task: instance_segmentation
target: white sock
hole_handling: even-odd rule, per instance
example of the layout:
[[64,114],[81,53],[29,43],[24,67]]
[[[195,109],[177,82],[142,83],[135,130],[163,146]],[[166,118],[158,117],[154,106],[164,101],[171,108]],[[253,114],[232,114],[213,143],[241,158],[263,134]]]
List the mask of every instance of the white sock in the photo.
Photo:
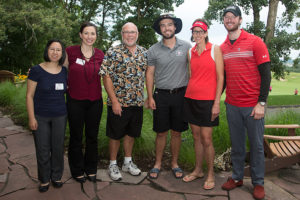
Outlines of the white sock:
[[112,165],[116,165],[117,163],[117,161],[115,160],[110,160],[110,167]]
[[132,161],[132,157],[124,157],[124,164],[127,164]]

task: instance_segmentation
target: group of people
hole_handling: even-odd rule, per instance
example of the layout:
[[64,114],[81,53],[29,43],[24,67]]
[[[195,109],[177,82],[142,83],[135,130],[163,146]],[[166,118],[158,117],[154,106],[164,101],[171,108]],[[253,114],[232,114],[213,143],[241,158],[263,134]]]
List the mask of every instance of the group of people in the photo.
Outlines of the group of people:
[[[263,148],[264,114],[270,83],[270,59],[266,46],[260,38],[248,33],[240,28],[242,20],[241,10],[236,6],[228,6],[223,13],[223,22],[228,33],[227,40],[220,46],[210,43],[208,37],[208,25],[204,19],[196,19],[191,26],[191,41],[196,43],[194,47],[174,35],[182,30],[182,20],[171,14],[163,14],[153,23],[153,29],[163,38],[148,50],[136,44],[139,34],[137,26],[130,21],[122,26],[122,43],[107,50],[106,54],[93,46],[97,38],[96,26],[89,22],[83,23],[80,30],[81,45],[66,47],[58,40],[50,40],[46,46],[44,54],[44,62],[31,68],[28,79],[27,102],[29,126],[33,131],[38,165],[39,191],[44,192],[48,190],[51,181],[54,187],[62,187],[64,140],[67,117],[70,129],[70,141],[68,150],[69,164],[72,176],[77,182],[96,181],[97,159],[97,138],[103,105],[101,93],[101,76],[108,96],[106,134],[109,138],[110,163],[107,171],[112,180],[122,180],[122,175],[117,163],[117,156],[120,146],[120,140],[123,139],[124,157],[121,170],[134,176],[141,175],[141,170],[133,163],[132,154],[135,138],[140,137],[143,120],[143,106],[153,110],[153,129],[156,133],[155,146],[155,164],[148,174],[149,179],[157,179],[161,170],[163,154],[169,131],[171,135],[170,147],[172,155],[171,166],[174,177],[187,182],[204,177],[202,165],[204,158],[207,164],[207,174],[203,188],[209,190],[215,187],[213,164],[215,154],[212,139],[213,127],[219,125],[220,99],[224,88],[226,88],[226,111],[232,146],[231,155],[233,167],[233,175],[221,186],[225,190],[231,190],[243,184],[244,161],[246,153],[245,141],[247,131],[250,144],[250,159],[252,183],[254,187],[253,196],[257,199],[264,199],[264,153]],[[189,124],[194,138],[195,160],[195,169],[185,176],[178,163],[182,132],[188,129]],[[144,84],[146,80],[147,98],[144,103]],[[85,132],[85,145],[81,142]],[[67,104],[64,98],[65,91],[67,95]]]

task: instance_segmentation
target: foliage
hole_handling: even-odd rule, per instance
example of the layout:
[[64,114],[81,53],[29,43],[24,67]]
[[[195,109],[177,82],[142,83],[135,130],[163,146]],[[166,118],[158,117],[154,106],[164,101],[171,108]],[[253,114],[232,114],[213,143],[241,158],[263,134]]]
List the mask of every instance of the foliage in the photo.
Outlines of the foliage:
[[127,17],[119,20],[115,25],[112,34],[112,40],[121,40],[121,36],[120,34],[122,26],[125,22],[132,22],[136,24],[138,28],[139,32],[139,37],[138,44],[144,47],[148,48],[156,42],[157,40],[154,30],[152,29],[152,25],[157,18],[158,18],[161,13],[173,11],[173,3],[177,6],[181,5],[185,1],[181,0],[167,0],[163,1],[151,0],[128,0],[127,3],[131,8],[128,13]]
[[78,35],[80,24],[85,21],[90,21],[95,23],[98,27],[98,38],[94,46],[105,51],[111,46],[114,41],[121,40],[121,28],[124,23],[130,21],[137,25],[140,33],[139,44],[147,48],[157,41],[155,33],[151,27],[154,20],[158,17],[160,13],[172,11],[174,5],[178,6],[183,3],[183,0],[169,0],[165,1],[149,0],[146,1],[138,0],[50,0],[0,0],[0,58],[0,66],[4,69],[12,71],[16,73],[21,69],[22,73],[27,72],[30,67],[43,61],[42,56],[45,44],[50,38],[58,38],[62,40],[66,46],[80,43],[80,39]]
[[28,121],[26,107],[25,99],[26,93],[26,87],[20,86],[22,87],[17,87],[13,84],[10,82],[5,82],[0,84],[0,107],[5,107],[9,112],[13,118],[16,122],[17,123],[23,126],[27,127]]
[[[48,40],[52,38],[59,38],[68,46],[71,42],[71,38],[69,33],[71,32],[72,26],[74,20],[71,20],[69,14],[59,7],[53,8],[48,8],[39,3],[11,0],[3,1],[5,0],[0,0],[0,14],[1,15],[0,30],[5,33],[5,38],[0,41],[0,58],[1,56],[0,65],[6,69],[15,72],[21,70],[23,73],[28,71],[28,68],[42,61],[44,48]],[[2,9],[5,12],[1,12]]]
[[0,106],[4,107],[6,106],[10,106],[12,101],[13,101],[13,98],[17,92],[17,88],[11,83],[9,82],[5,82],[0,84]]
[[[298,32],[294,33],[288,33],[285,31],[290,25],[292,21],[295,17],[299,18],[300,14],[296,13],[299,8],[300,2],[299,0],[293,1],[281,0],[281,3],[285,6],[286,10],[280,20],[277,26],[271,22],[276,22],[276,16],[271,15],[274,13],[277,13],[277,8],[278,4],[274,6],[270,6],[271,1],[263,0],[210,0],[208,8],[204,15],[207,20],[211,23],[212,20],[216,20],[222,22],[223,9],[229,5],[234,4],[240,6],[243,11],[247,14],[249,14],[251,10],[253,14],[253,23],[247,25],[246,30],[264,39],[268,47],[271,59],[271,69],[274,73],[274,77],[278,79],[285,76],[284,62],[290,59],[289,56],[291,48],[299,49],[299,24],[298,27]],[[259,12],[262,8],[269,6],[268,24],[266,25],[261,21]],[[280,0],[276,0],[272,2],[277,2]]]

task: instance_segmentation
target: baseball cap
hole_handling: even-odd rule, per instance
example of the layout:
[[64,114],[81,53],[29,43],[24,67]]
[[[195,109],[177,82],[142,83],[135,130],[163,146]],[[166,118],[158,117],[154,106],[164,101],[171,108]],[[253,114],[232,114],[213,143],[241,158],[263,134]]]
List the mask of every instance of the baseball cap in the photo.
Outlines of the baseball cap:
[[229,12],[233,13],[235,16],[240,16],[241,18],[241,11],[239,7],[235,5],[231,5],[229,6],[224,9],[223,15],[224,17],[226,13]]

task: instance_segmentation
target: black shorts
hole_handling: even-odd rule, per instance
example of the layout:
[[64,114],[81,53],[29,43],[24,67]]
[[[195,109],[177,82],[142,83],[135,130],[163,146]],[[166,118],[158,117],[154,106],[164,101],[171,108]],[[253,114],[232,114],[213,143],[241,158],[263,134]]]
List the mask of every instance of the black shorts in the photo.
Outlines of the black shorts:
[[142,125],[143,121],[143,107],[134,106],[128,107],[122,107],[122,114],[121,116],[113,114],[112,108],[111,106],[107,106],[107,119],[106,132],[106,136],[107,136],[112,139],[118,140],[127,135],[135,138],[140,136],[141,134]]
[[153,111],[153,130],[158,133],[164,132],[170,130],[170,129],[174,131],[181,132],[182,132],[188,129],[188,123],[184,122],[183,119],[183,103],[185,92],[185,87],[181,88],[174,92],[170,93],[170,91],[166,90],[155,89],[153,96],[156,104],[156,110]]
[[212,107],[214,103],[214,100],[196,100],[188,98],[184,98],[184,107],[183,105],[184,110],[183,115],[184,117],[184,121],[188,122],[188,123],[200,126],[211,127],[220,125],[219,124],[219,117],[218,117],[213,121],[211,121],[212,112]]

